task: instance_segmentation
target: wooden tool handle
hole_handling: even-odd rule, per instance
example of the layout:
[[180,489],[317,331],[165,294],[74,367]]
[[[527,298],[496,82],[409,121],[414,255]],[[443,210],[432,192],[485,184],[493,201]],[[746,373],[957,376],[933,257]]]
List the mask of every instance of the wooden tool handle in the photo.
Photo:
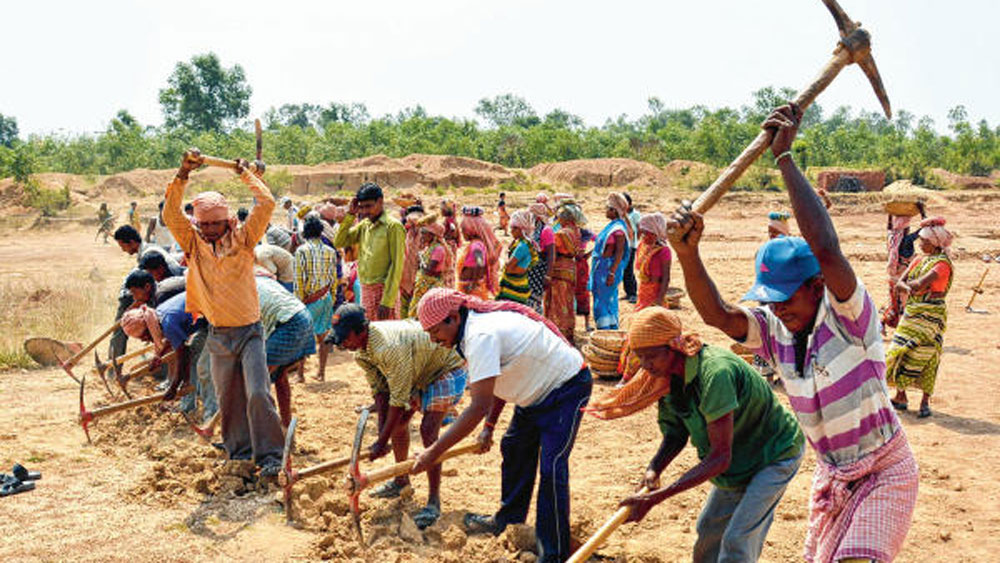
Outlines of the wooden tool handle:
[[119,328],[120,323],[116,322],[88,345],[65,362],[64,366],[67,368],[72,368],[80,361],[82,357],[88,354],[102,341]]
[[[567,563],[581,563],[587,560],[604,542],[611,534],[616,529],[626,521],[631,511],[631,507],[625,506],[618,509],[609,520],[608,520],[567,560]],[[650,490],[644,486],[639,492],[639,494],[645,494]]]
[[[125,375],[125,378],[130,380],[147,374],[154,370],[149,366],[153,363],[153,358],[148,360],[145,360],[137,364],[132,371]],[[176,355],[176,349],[164,355],[161,359],[161,365],[171,362]]]
[[[414,460],[408,460],[370,472],[365,475],[367,481],[369,485],[409,473],[414,464]],[[479,448],[479,444],[474,442],[460,446],[454,447],[443,454],[437,459],[435,463],[441,463],[454,457],[470,453],[478,452]]]
[[[770,146],[773,136],[772,131],[762,130],[753,141],[722,173],[697,199],[692,206],[693,211],[703,214],[713,207],[730,189],[735,182]],[[813,83],[808,86],[793,102],[799,107],[802,113],[834,79],[844,67],[852,62],[852,56],[849,50],[838,44],[833,57]]]
[[324,474],[350,464],[350,456],[346,456],[341,458],[332,460],[306,468],[297,472],[298,478],[301,479],[315,475]]
[[154,349],[154,344],[151,343],[139,349],[129,353],[123,355],[118,357],[113,360],[116,363],[121,364],[129,360],[149,352]]
[[[234,159],[229,160],[210,156],[203,156],[202,161],[204,165],[209,166],[225,168],[233,170],[237,170],[236,160]],[[250,162],[248,168],[251,172],[256,172],[258,168],[257,162]]]
[[[106,415],[137,407],[162,401],[167,392],[157,394],[99,408],[90,411],[92,418],[97,418]],[[194,386],[187,385],[178,391],[177,396],[179,397],[194,391]]]

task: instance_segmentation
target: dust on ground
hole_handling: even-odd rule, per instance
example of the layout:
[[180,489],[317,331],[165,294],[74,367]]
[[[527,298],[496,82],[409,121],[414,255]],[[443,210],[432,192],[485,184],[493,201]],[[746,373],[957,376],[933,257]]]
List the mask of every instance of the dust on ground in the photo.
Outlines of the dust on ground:
[[[362,496],[362,528],[370,546],[364,549],[356,542],[341,471],[301,481],[294,488],[295,526],[286,526],[277,485],[256,478],[245,463],[229,462],[187,428],[182,416],[152,406],[103,418],[90,425],[94,443],[89,445],[76,422],[79,389],[61,370],[41,369],[0,373],[0,472],[16,461],[44,473],[35,491],[0,499],[0,558],[7,561],[78,560],[88,561],[275,560],[427,561],[533,561],[531,527],[515,527],[498,538],[465,534],[460,521],[465,511],[489,513],[499,505],[500,457],[498,450],[445,463],[442,520],[425,531],[416,530],[411,517],[426,501],[426,479],[416,476],[412,494],[391,502]],[[1000,381],[996,316],[1000,314],[1000,265],[994,264],[975,305],[989,314],[965,313],[964,306],[986,266],[975,257],[984,252],[1000,253],[995,194],[950,196],[930,210],[947,216],[957,235],[956,278],[949,301],[949,323],[932,418],[917,420],[912,412],[901,416],[921,469],[920,495],[901,561],[987,561],[1000,549],[1000,489],[994,468],[1000,463],[1000,413],[993,390]],[[570,461],[572,517],[574,537],[583,539],[613,513],[619,500],[633,490],[660,439],[653,409],[629,418],[607,422],[586,418]],[[83,279],[96,267],[100,275],[79,291],[111,296],[134,261],[113,246],[94,242],[90,227],[61,223],[49,229],[0,230],[0,278],[30,278],[43,275]],[[353,407],[371,401],[364,377],[345,353],[333,354],[325,382],[293,383],[293,405],[299,420],[294,458],[299,468],[347,454],[356,421]],[[766,237],[764,217],[769,210],[788,207],[782,194],[733,194],[708,215],[703,255],[724,297],[735,299],[750,285],[753,252]],[[687,561],[696,536],[695,523],[709,486],[705,485],[662,503],[642,523],[620,527],[599,553],[621,561]],[[884,215],[863,198],[836,196],[833,212],[842,246],[877,302],[884,302]],[[815,460],[811,450],[782,500],[763,552],[762,561],[799,561],[806,528],[808,491]],[[649,189],[634,192],[641,210],[670,209],[683,194]],[[679,314],[710,343],[729,345],[722,334],[703,326],[686,298]],[[78,340],[85,342],[100,332],[113,316],[114,302],[108,298],[106,319],[89,317],[77,327]],[[577,192],[598,229],[606,189]],[[693,448],[687,448],[664,474],[664,480],[675,478],[696,463]],[[89,409],[108,401],[101,386],[88,377],[87,404]],[[598,382],[594,395],[609,391],[611,383]],[[683,287],[680,269],[673,267],[674,285]],[[485,195],[457,199],[490,204]],[[380,467],[391,462],[385,459],[365,467]],[[413,448],[421,442],[414,425]],[[43,291],[37,300],[52,303]],[[90,370],[89,359],[77,369]]]

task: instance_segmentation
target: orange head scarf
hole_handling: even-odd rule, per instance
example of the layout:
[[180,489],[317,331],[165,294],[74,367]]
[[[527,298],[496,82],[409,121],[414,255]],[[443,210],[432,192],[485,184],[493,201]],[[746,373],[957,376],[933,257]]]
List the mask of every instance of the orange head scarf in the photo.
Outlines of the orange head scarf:
[[[666,346],[688,357],[694,356],[702,349],[702,343],[696,333],[684,334],[682,324],[678,316],[664,307],[655,306],[643,309],[633,316],[628,336],[630,345],[633,349]],[[670,392],[670,377],[655,377],[642,368],[636,376],[623,386],[592,402],[584,411],[598,418],[605,420],[627,416],[642,410]]]

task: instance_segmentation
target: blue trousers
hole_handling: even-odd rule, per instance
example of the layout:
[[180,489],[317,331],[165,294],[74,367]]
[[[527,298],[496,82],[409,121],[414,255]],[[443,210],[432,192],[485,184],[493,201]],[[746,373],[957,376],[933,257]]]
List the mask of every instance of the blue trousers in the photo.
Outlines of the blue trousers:
[[581,409],[588,403],[592,388],[590,369],[585,368],[571,379],[551,392],[539,403],[530,407],[516,407],[510,424],[501,441],[502,467],[501,507],[494,517],[500,526],[525,523],[537,472],[540,478],[536,504],[536,536],[538,541],[540,562],[563,561],[570,556],[569,503],[569,478],[568,461],[582,416]]
[[701,512],[696,526],[698,537],[694,547],[692,560],[697,563],[708,563],[753,562],[758,560],[777,505],[789,483],[798,471],[802,457],[801,452],[797,457],[775,462],[758,471],[744,490],[730,490],[713,487]]

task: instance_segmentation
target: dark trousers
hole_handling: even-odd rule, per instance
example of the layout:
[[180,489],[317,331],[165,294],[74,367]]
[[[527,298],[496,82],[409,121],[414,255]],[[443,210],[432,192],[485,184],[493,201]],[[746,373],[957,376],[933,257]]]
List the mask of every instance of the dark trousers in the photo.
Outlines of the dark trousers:
[[526,521],[537,470],[540,477],[536,508],[536,535],[539,547],[539,562],[563,561],[570,556],[569,503],[569,480],[568,461],[582,416],[581,409],[588,403],[592,388],[590,369],[584,368],[574,377],[550,393],[539,404],[528,407],[516,407],[510,424],[501,441],[502,467],[501,507],[494,517],[501,527]]
[[[110,339],[109,350],[108,355],[109,359],[123,355],[126,351],[127,347],[128,337],[121,328],[115,330]],[[134,301],[131,293],[124,290],[119,296],[118,307],[115,317],[116,322],[120,321],[123,315],[132,305]]]
[[629,258],[624,273],[623,282],[625,293],[627,298],[637,298],[637,281],[634,270],[634,264],[636,249],[632,249],[629,253]]

